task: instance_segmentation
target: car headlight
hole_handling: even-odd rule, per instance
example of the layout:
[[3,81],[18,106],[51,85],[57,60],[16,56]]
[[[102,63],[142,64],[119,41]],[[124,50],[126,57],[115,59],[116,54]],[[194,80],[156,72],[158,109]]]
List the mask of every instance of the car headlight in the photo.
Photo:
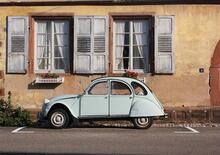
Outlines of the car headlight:
[[50,100],[46,99],[44,100],[44,104],[46,104],[50,102]]

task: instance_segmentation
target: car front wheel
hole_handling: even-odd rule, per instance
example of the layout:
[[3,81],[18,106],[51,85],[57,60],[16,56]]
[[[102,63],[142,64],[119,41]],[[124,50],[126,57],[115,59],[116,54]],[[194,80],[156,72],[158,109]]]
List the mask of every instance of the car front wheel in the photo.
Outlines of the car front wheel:
[[63,109],[56,109],[52,110],[49,114],[49,123],[51,127],[57,129],[66,128],[68,126],[69,122],[69,116],[67,112]]
[[143,129],[147,129],[150,128],[153,123],[153,118],[151,117],[140,117],[136,118],[133,118],[132,121],[135,128]]

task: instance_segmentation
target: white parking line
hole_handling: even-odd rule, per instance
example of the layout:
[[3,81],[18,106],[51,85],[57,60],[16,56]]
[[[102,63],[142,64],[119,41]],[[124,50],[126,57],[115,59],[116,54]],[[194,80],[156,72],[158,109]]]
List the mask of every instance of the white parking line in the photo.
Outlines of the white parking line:
[[200,133],[200,132],[188,126],[181,126],[179,127],[183,127],[191,131],[176,131],[173,133],[179,133],[186,134],[184,133],[189,134],[187,133],[191,134],[194,133],[192,134],[196,134]]
[[20,131],[25,128],[27,127],[25,126],[21,127],[20,127],[12,131],[11,133],[34,133],[34,131]]

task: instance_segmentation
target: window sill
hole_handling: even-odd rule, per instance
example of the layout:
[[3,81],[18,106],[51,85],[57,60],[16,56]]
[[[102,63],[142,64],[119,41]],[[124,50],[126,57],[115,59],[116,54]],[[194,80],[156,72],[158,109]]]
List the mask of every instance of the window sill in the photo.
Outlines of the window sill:
[[55,84],[64,83],[64,77],[52,78],[48,78],[36,77],[35,83],[40,84],[48,83]]

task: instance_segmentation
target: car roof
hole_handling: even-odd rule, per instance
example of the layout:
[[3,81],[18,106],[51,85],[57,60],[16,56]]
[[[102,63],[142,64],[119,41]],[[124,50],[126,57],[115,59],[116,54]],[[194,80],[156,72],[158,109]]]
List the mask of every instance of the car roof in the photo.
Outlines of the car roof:
[[140,80],[132,78],[126,77],[101,77],[93,80],[95,83],[95,81],[106,80],[116,80],[123,81],[129,83],[134,82],[132,81],[136,82],[141,83],[139,82],[144,83],[140,81]]

